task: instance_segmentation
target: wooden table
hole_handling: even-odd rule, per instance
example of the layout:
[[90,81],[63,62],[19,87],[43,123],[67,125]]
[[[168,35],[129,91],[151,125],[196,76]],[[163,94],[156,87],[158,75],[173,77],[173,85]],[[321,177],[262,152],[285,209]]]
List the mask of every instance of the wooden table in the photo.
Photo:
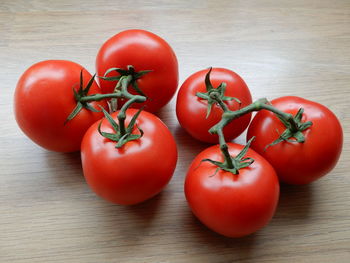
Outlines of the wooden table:
[[[0,139],[0,262],[350,262],[350,178],[349,174],[350,152],[349,114],[350,86],[350,4],[349,0],[309,1],[299,0],[229,1],[130,1],[111,1],[103,0],[87,1],[1,0],[0,5],[0,58],[1,62]],[[165,190],[152,200],[133,207],[125,207],[110,204],[92,194],[82,175],[79,153],[61,154],[41,149],[24,136],[15,123],[12,107],[12,99],[17,80],[23,71],[33,63],[47,59],[66,59],[78,62],[94,73],[95,56],[101,44],[114,34],[127,28],[143,28],[160,35],[170,43],[178,57],[180,69],[180,84],[193,72],[211,66],[227,67],[239,73],[247,82],[255,99],[265,96],[271,98],[291,94],[300,96],[323,103],[336,113],[343,125],[345,138],[342,156],[337,166],[329,175],[310,185],[301,187],[283,186],[276,215],[268,226],[254,234],[240,239],[225,238],[212,232],[198,222],[190,212],[183,194],[183,183],[187,168],[196,154],[208,146],[192,139],[180,128],[174,112],[175,98],[159,114],[175,136],[179,150],[179,159],[175,175]],[[243,135],[236,142],[244,143]]]

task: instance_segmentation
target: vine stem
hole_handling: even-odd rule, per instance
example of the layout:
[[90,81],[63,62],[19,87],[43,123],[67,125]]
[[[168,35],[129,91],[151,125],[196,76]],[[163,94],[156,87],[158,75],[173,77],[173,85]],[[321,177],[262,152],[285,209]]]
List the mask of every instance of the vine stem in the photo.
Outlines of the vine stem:
[[95,94],[83,97],[79,100],[82,102],[86,102],[99,101],[105,99],[114,98],[118,98],[122,97],[122,95],[120,91],[116,91],[115,93],[105,94]]
[[[125,123],[126,115],[126,111],[134,102],[138,102],[138,103],[146,101],[146,97],[144,96],[138,95],[134,95],[130,93],[129,93],[127,89],[132,80],[132,75],[125,75],[127,76],[122,76],[119,81],[118,84],[120,83],[120,87],[121,91],[119,92],[123,95],[122,97],[129,100],[122,106],[117,116],[119,122],[120,128],[120,132],[121,136],[125,135],[126,133]],[[116,92],[120,91],[116,89],[115,92]]]
[[[117,83],[113,93],[105,94],[95,94],[83,96],[79,97],[79,103],[86,103],[94,101],[99,101],[105,99],[110,99],[115,100],[118,98],[122,98],[127,100],[122,107],[119,112],[117,116],[119,122],[120,132],[119,130],[121,136],[125,135],[127,131],[126,130],[125,120],[126,118],[126,110],[134,103],[140,103],[146,101],[146,97],[139,95],[134,95],[128,92],[128,88],[133,80],[133,75],[131,74],[121,76]],[[115,111],[116,109],[112,110]]]
[[[266,98],[262,98],[247,106],[235,111],[232,111],[226,108],[222,108],[224,112],[220,121],[209,130],[210,133],[215,134],[219,134],[219,130],[221,130],[229,123],[233,120],[238,118],[244,115],[255,111],[259,111],[263,109],[270,111],[274,113],[282,119],[291,124],[291,128],[294,132],[298,130],[298,126],[292,114],[286,113],[282,111],[281,111],[269,104],[268,100]],[[220,105],[222,104],[218,102],[219,106]]]
[[295,117],[292,114],[286,113],[272,106],[266,98],[260,99],[247,106],[234,111],[230,110],[224,101],[235,100],[240,104],[241,104],[238,98],[230,97],[225,96],[226,83],[222,82],[217,88],[213,87],[210,81],[210,75],[212,68],[210,68],[205,78],[206,92],[198,92],[196,95],[200,98],[208,101],[207,117],[209,115],[214,103],[220,106],[223,112],[221,119],[217,124],[210,128],[209,132],[212,134],[217,134],[219,138],[220,149],[224,159],[223,163],[207,159],[205,160],[217,165],[221,169],[235,173],[241,168],[249,166],[254,160],[250,158],[242,159],[251,143],[254,137],[249,141],[240,154],[235,157],[230,156],[229,150],[223,132],[224,127],[230,123],[231,121],[251,112],[263,110],[267,110],[274,113],[285,125],[286,129],[279,139],[269,145],[273,145],[279,142],[287,139],[293,136],[298,139],[297,142],[304,142],[304,137],[301,132],[311,126],[312,122],[301,123],[301,116],[303,109],[301,108]]
[[234,165],[228,149],[228,146],[225,140],[223,132],[223,128],[219,129],[217,134],[218,134],[219,137],[220,149],[223,154],[225,162],[225,163],[229,169],[235,168],[234,167]]

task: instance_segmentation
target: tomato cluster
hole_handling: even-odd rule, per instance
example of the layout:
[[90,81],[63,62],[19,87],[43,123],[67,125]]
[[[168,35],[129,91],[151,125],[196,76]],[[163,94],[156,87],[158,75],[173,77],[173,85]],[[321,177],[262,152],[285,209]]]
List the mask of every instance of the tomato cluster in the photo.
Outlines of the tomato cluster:
[[[216,145],[205,150],[196,157],[188,171],[185,181],[185,194],[190,207],[195,215],[206,225],[211,229],[226,236],[235,237],[243,236],[254,232],[266,224],[273,216],[279,197],[279,182],[298,185],[310,183],[326,174],[334,168],[340,156],[343,138],[341,125],[337,118],[329,109],[322,105],[299,97],[288,96],[275,99],[270,102],[259,100],[247,106],[246,100],[250,98],[250,93],[242,79],[231,71],[223,69],[211,69],[206,75],[201,70],[189,77],[180,88],[177,100],[177,114],[180,123],[193,137],[210,143],[214,134],[221,147],[226,144],[222,141],[218,140],[220,128],[223,135],[230,141],[239,135],[248,125],[245,117],[249,116],[248,123],[251,111],[258,111],[247,129],[247,140],[251,149],[244,153],[245,158],[255,160],[247,166],[232,171],[227,164],[231,160],[226,158],[224,149]],[[239,156],[242,146],[236,144],[228,143],[228,154],[232,156]],[[232,109],[233,96],[242,104]],[[222,83],[226,84],[224,93],[219,100],[216,96],[220,96]],[[207,79],[211,70],[214,74],[211,83]],[[214,104],[208,107],[211,102],[214,98]],[[211,110],[209,116],[206,109]],[[212,127],[208,130],[207,123]],[[236,125],[231,128],[232,122]],[[237,89],[241,91],[231,92]]]
[[[161,191],[172,177],[177,161],[177,148],[174,138],[163,122],[153,114],[145,111],[139,112],[122,106],[135,99],[134,107],[142,107],[151,112],[157,111],[172,98],[178,85],[178,67],[176,55],[166,41],[154,34],[143,30],[127,30],[112,37],[103,44],[96,58],[96,69],[98,76],[98,81],[83,67],[71,61],[57,60],[42,61],[28,68],[18,81],[15,93],[14,104],[15,117],[19,126],[26,135],[41,147],[58,152],[71,152],[81,150],[82,167],[87,182],[98,195],[114,203],[121,204],[134,204],[147,200]],[[118,96],[118,111],[110,115],[106,112],[108,99],[116,99],[112,96]],[[113,129],[123,114],[125,115],[117,129]],[[121,91],[123,82],[128,90]],[[130,129],[126,128],[132,122]]]
[[[37,144],[46,149],[59,152],[81,151],[82,168],[86,181],[96,194],[113,203],[127,205],[140,203],[159,193],[171,179],[177,163],[177,148],[175,140],[166,125],[153,114],[169,102],[176,92],[178,84],[178,63],[174,52],[167,42],[155,34],[142,30],[126,30],[112,37],[101,46],[96,59],[96,75],[92,75],[80,65],[71,61],[57,60],[42,61],[28,68],[19,79],[14,96],[14,109],[16,121],[24,133]],[[217,233],[231,237],[239,237],[253,233],[267,224],[273,216],[278,203],[280,187],[278,183],[299,184],[310,183],[330,172],[336,165],[342,149],[342,128],[336,116],[326,106],[298,97],[282,97],[268,102],[265,98],[253,102],[249,89],[243,79],[233,71],[221,67],[196,72],[186,79],[177,94],[176,113],[180,125],[194,138],[205,142],[217,144],[206,149],[197,155],[189,168],[185,179],[184,190],[189,206],[201,222]],[[230,142],[247,129],[247,146]],[[252,111],[258,112],[251,122]]]

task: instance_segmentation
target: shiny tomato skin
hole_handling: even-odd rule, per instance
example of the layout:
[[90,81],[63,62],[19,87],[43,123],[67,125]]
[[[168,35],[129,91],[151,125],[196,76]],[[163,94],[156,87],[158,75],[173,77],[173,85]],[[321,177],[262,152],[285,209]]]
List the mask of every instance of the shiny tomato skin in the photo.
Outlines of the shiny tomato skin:
[[[176,111],[177,117],[180,124],[191,136],[201,141],[211,143],[218,143],[218,136],[210,134],[208,130],[213,126],[220,121],[223,111],[218,105],[213,105],[211,113],[206,120],[207,110],[207,101],[201,99],[196,96],[196,92],[206,92],[205,79],[208,69],[207,69],[196,72],[188,78],[187,78],[180,88],[177,96]],[[245,82],[239,75],[232,71],[224,68],[213,68],[210,77],[211,82],[214,88],[217,88],[221,82],[226,82],[227,86],[225,92],[225,96],[236,97],[242,102],[241,107],[251,104],[252,100],[250,92]],[[247,127],[250,121],[251,114],[247,114],[233,121],[224,128],[225,138],[230,141],[239,136]],[[239,104],[233,100],[231,101],[225,101],[225,102],[230,110],[235,110],[239,109]]]
[[[113,203],[124,205],[133,205],[144,201],[152,197],[158,193],[167,185],[173,174],[177,160],[177,149],[175,141],[171,133],[162,121],[152,114],[144,111],[142,111],[136,122],[140,128],[144,131],[144,135],[140,139],[128,142],[119,149],[115,148],[116,143],[103,137],[98,133],[97,129],[99,121],[92,125],[86,133],[82,142],[81,155],[84,175],[87,182],[95,193],[101,197]],[[112,132],[112,128],[105,118],[100,129],[105,132]],[[132,116],[136,113],[136,109],[127,109],[127,115],[126,124],[128,124]],[[114,112],[112,116],[116,121],[118,112]],[[135,130],[136,135],[139,132]]]
[[[148,31],[136,29],[122,31],[106,41],[100,49],[96,58],[96,71],[99,76],[103,76],[107,70],[114,67],[126,69],[128,65],[133,65],[136,71],[149,70],[153,70],[137,80],[139,87],[149,99],[144,103],[138,103],[131,106],[135,108],[139,108],[146,104],[145,110],[151,112],[155,112],[168,103],[175,93],[178,85],[178,64],[176,56],[174,52],[167,42],[158,36]],[[99,79],[101,88],[103,93],[112,93],[117,82]],[[107,76],[115,76],[117,72],[112,72]],[[132,88],[128,88],[130,93],[136,94]]]
[[276,140],[285,129],[281,121],[271,112],[264,110],[257,113],[248,129],[247,138],[256,137],[250,146],[256,151],[269,161],[274,167],[279,177],[280,181],[289,184],[301,185],[310,183],[327,174],[334,168],[339,158],[342,149],[343,135],[342,128],[336,116],[326,107],[318,103],[298,97],[290,96],[285,96],[271,101],[272,105],[285,112],[295,115],[300,107],[304,108],[302,122],[312,121],[313,125],[304,131],[305,143],[289,142],[282,142],[275,145],[271,146],[264,150],[265,146]]
[[[24,133],[33,141],[37,144],[46,149],[59,152],[71,152],[78,151],[85,131],[97,120],[103,117],[103,113],[99,112],[92,112],[86,109],[82,109],[76,117],[64,125],[66,119],[76,106],[76,102],[72,88],[78,89],[80,81],[80,73],[83,69],[83,78],[85,87],[92,76],[90,73],[80,65],[71,61],[59,60],[48,60],[34,64],[25,71],[18,81],[14,96],[14,109],[16,121]],[[95,81],[90,89],[89,94],[100,93],[100,89]],[[99,109],[98,105],[106,107],[106,102],[102,101],[90,103],[94,108]]]
[[[262,157],[250,148],[245,156],[255,159],[255,161],[250,167],[241,169],[237,175],[221,170],[215,173],[217,167],[208,162],[199,162],[206,158],[218,161],[223,161],[222,155],[218,144],[206,149],[196,156],[189,169],[185,181],[185,195],[191,209],[195,216],[205,225],[212,230],[222,235],[229,237],[240,237],[248,235],[258,230],[267,224],[271,219],[274,214],[279,198],[279,185],[277,177],[273,167]],[[242,150],[243,146],[232,143],[228,143],[230,154],[235,156]]]

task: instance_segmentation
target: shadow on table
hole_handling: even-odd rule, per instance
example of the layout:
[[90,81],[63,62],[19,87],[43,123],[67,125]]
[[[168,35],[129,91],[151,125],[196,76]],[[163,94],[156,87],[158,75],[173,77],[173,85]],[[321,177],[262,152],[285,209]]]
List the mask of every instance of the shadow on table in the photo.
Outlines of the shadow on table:
[[54,152],[46,151],[45,155],[46,161],[43,165],[45,165],[51,174],[58,184],[62,185],[67,187],[73,183],[80,183],[85,184],[85,181],[83,175],[81,163],[80,152],[68,153],[58,153]]
[[281,185],[281,194],[279,204],[275,215],[269,224],[257,232],[242,238],[228,238],[220,235],[210,230],[204,225],[193,215],[188,207],[183,207],[182,216],[181,215],[183,225],[192,235],[188,238],[193,242],[201,244],[205,247],[207,251],[217,251],[218,249],[228,255],[227,256],[242,260],[248,260],[253,256],[256,247],[261,247],[261,244],[271,245],[272,240],[276,237],[276,229],[280,230],[282,225],[287,237],[289,232],[287,226],[303,224],[310,218],[312,207],[312,185],[299,186]]
[[128,216],[133,218],[132,219],[137,222],[141,222],[141,223],[140,227],[144,228],[150,225],[151,225],[152,221],[157,215],[159,211],[161,205],[164,200],[164,196],[166,193],[164,195],[164,190],[158,194],[150,199],[143,202],[142,203],[130,206],[122,206],[121,209],[126,213],[128,213]]
[[131,258],[141,250],[159,236],[159,227],[161,219],[161,211],[163,208],[167,193],[162,192],[154,197],[142,203],[131,206],[124,206],[111,204],[101,199],[94,208],[98,218],[98,221],[94,223],[94,227],[98,233],[97,237],[92,235],[92,239],[96,238],[97,240],[101,239],[105,241],[108,240],[108,246],[113,247],[113,251],[119,251],[125,249],[129,250],[129,255]]
[[177,143],[179,154],[179,158],[178,163],[186,167],[190,167],[189,166],[193,160],[200,152],[209,147],[213,145],[208,143],[202,142],[192,137],[179,125],[178,124],[175,128],[174,132],[174,136]]
[[191,239],[196,243],[201,244],[206,247],[207,251],[206,253],[218,251],[218,250],[226,253],[225,254],[231,255],[236,259],[249,259],[259,237],[259,232],[244,237],[238,238],[231,238],[223,236],[212,231],[200,222],[192,213],[187,206],[186,211],[183,211],[183,223],[187,229],[188,228],[191,233]]
[[313,199],[313,184],[303,185],[291,185],[281,184],[280,191],[280,197],[279,202],[275,216],[275,220],[278,220],[280,225],[281,224],[289,225],[293,219],[293,223],[299,223],[301,224],[308,219],[311,215]]

